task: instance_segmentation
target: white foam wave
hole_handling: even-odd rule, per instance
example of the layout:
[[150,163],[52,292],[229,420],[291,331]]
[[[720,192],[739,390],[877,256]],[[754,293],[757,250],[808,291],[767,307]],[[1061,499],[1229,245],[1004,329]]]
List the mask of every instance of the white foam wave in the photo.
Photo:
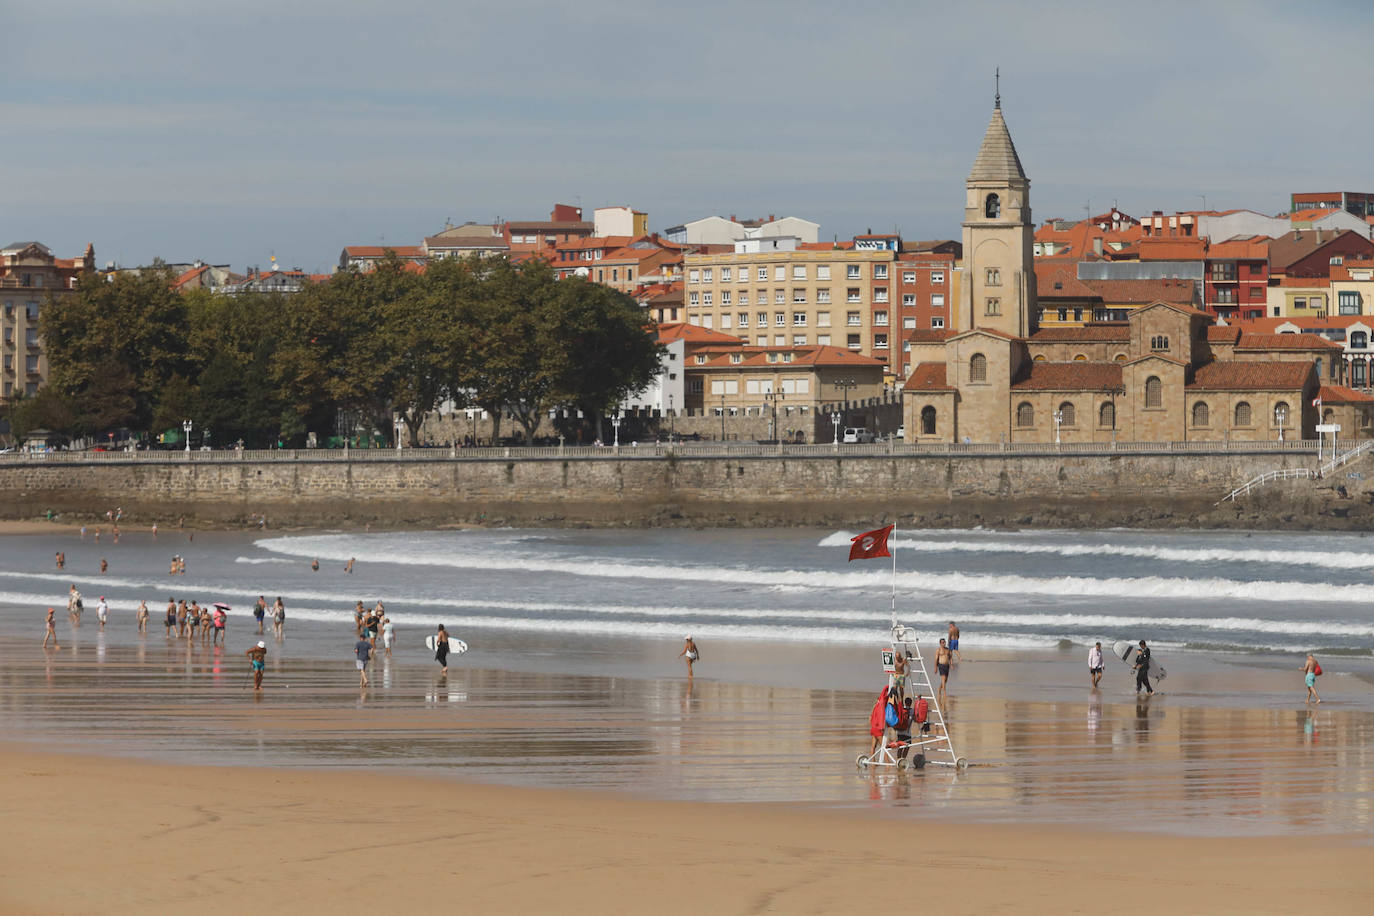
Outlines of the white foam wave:
[[285,558],[277,557],[257,558],[240,556],[235,558],[235,563],[256,565],[263,564],[295,564],[297,561]]
[[[1254,602],[1297,602],[1374,604],[1374,586],[1282,581],[1250,581],[1219,578],[1149,577],[1053,577],[920,571],[899,573],[895,580],[900,593],[910,598],[940,593],[1029,595],[1050,597],[1147,598],[1180,601],[1236,599]],[[367,558],[371,562],[563,575],[615,579],[682,580],[753,586],[803,586],[829,590],[881,590],[890,580],[887,570],[853,571],[828,571],[619,562],[595,558],[549,558],[538,555],[500,554],[468,551],[457,546],[442,556],[421,556],[399,547],[379,549]],[[357,546],[344,542],[331,544],[328,536],[258,540],[254,546],[289,555],[347,561]]]

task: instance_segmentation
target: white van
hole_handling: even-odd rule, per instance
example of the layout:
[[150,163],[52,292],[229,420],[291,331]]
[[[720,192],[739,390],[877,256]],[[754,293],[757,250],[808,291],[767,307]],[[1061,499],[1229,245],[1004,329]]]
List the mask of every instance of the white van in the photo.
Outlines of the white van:
[[856,443],[871,443],[875,441],[875,434],[866,428],[860,427],[848,427],[844,429],[842,441],[847,444]]

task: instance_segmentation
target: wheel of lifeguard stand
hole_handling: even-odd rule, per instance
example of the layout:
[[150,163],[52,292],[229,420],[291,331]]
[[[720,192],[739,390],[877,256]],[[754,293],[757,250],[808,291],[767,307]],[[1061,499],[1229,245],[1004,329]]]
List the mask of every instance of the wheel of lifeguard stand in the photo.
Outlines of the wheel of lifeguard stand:
[[869,761],[869,756],[860,753],[856,760],[856,767],[861,770],[866,769]]
[[968,766],[968,760],[964,757],[958,757],[955,762],[956,768],[959,770],[966,770]]
[[908,771],[923,770],[926,764],[926,758],[924,753],[915,753],[907,758],[906,762]]

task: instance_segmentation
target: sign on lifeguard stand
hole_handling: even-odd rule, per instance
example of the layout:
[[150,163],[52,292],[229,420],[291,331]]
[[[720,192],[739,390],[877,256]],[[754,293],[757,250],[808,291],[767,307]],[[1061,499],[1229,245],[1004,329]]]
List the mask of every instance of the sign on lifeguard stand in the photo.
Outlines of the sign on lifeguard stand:
[[884,672],[890,674],[895,674],[896,670],[896,654],[894,649],[882,649],[882,663]]

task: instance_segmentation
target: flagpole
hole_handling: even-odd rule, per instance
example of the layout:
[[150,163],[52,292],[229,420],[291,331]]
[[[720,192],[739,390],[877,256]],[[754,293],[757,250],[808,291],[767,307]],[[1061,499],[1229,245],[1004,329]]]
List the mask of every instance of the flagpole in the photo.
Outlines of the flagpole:
[[897,623],[895,611],[895,590],[896,568],[896,557],[895,553],[896,547],[897,526],[894,520],[890,548],[890,552],[892,559],[891,600],[891,626],[895,630]]

